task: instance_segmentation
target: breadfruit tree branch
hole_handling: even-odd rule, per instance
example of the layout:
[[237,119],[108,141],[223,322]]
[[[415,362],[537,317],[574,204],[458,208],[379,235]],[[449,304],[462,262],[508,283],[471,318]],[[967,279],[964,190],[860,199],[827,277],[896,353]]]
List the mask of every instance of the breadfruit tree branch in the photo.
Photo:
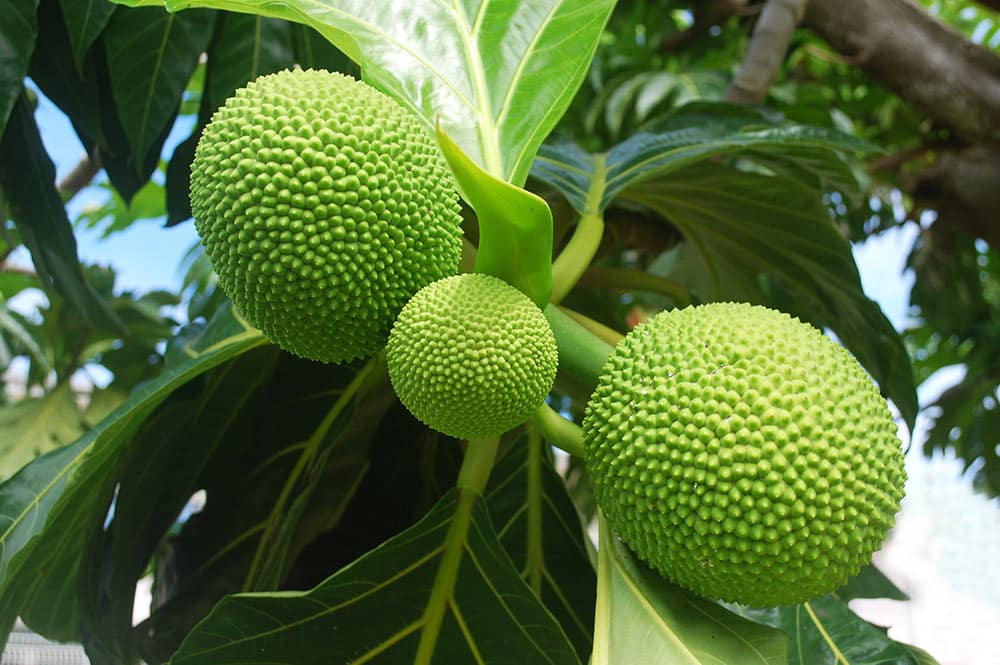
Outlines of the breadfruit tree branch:
[[805,10],[806,0],[768,0],[754,29],[745,58],[736,77],[730,84],[725,95],[726,99],[735,103],[756,104],[763,102],[769,88],[779,73],[793,33]]
[[965,141],[1000,144],[1000,56],[971,42],[959,32],[933,17],[911,0],[809,0],[802,25],[825,40],[836,50],[930,118],[937,124],[950,128]]

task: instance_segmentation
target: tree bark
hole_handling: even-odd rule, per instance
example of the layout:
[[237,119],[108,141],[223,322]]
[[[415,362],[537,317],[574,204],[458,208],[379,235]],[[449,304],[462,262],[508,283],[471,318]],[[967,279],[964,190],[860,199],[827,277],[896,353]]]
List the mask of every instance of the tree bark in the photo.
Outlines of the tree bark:
[[985,143],[1000,147],[1000,57],[988,50],[972,43],[962,34],[934,18],[911,0],[809,0],[802,25],[828,42],[832,47],[941,126],[949,128],[960,138],[970,143]]

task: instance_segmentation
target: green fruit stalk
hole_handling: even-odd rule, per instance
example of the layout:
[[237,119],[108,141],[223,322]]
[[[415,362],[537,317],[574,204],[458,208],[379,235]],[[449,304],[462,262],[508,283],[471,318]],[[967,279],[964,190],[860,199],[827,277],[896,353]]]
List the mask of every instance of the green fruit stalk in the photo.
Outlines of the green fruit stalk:
[[630,333],[609,358],[583,419],[587,461],[600,505],[610,526],[636,554],[671,580],[703,596],[755,606],[798,603],[834,590],[867,563],[886,537],[900,506],[905,478],[901,448],[887,404],[851,353],[812,327],[777,311],[741,304],[718,303],[662,313]]
[[224,291],[247,320],[284,349],[303,357],[328,362],[343,362],[372,355],[384,346],[394,317],[409,298],[423,286],[457,271],[461,248],[460,211],[453,178],[430,131],[413,114],[369,85],[337,73],[295,70],[262,77],[236,92],[215,114],[201,137],[192,167],[191,202],[198,231]]
[[559,356],[553,332],[541,311],[526,295],[497,277],[477,273],[449,277],[423,288],[406,304],[395,323],[387,345],[387,363],[391,382],[403,404],[423,423],[456,438],[480,439],[500,434],[522,423],[541,405],[553,386]]

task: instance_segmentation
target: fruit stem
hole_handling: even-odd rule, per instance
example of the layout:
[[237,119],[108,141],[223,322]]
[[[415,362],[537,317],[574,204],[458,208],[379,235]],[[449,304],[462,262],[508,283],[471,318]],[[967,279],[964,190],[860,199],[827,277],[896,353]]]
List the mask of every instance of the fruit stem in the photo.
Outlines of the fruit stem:
[[559,357],[559,378],[577,388],[586,395],[590,394],[596,386],[606,360],[613,350],[613,346],[590,331],[556,305],[549,304],[543,311],[556,337]]
[[600,245],[604,231],[604,221],[603,214],[599,212],[589,212],[582,215],[570,239],[552,265],[553,287],[550,299],[552,303],[559,303],[577,283],[593,259]]
[[478,494],[482,495],[486,486],[496,455],[499,443],[499,437],[490,437],[492,438],[470,440],[467,445],[464,458],[458,476],[457,487],[464,490],[468,489]]
[[582,429],[571,421],[563,417],[547,404],[543,403],[531,417],[531,423],[548,443],[556,446],[569,454],[582,458],[585,451],[583,433]]

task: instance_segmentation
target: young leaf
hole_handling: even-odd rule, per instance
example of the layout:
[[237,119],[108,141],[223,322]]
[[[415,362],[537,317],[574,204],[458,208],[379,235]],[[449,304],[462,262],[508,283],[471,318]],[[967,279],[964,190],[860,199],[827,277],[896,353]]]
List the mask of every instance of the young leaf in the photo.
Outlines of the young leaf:
[[551,457],[536,434],[530,434],[519,439],[495,465],[486,497],[491,517],[501,541],[522,578],[561,624],[582,662],[587,662],[592,649],[596,577],[590,554],[592,547],[586,538],[579,516],[567,492],[565,483],[552,466]]
[[922,665],[916,651],[889,638],[885,630],[867,623],[848,609],[847,604],[834,593],[799,605],[760,609],[738,607],[734,610],[747,618],[785,630],[789,639],[789,665]]
[[129,5],[163,4],[172,11],[193,7],[207,7],[264,14],[303,23],[315,29],[362,66],[365,80],[407,105],[432,127],[438,122],[481,167],[496,177],[522,186],[538,148],[568,106],[585,75],[614,3],[608,0],[518,0],[510,2],[446,3],[428,1],[403,5],[391,0],[292,0],[264,5],[248,0],[120,0]]
[[[455,489],[445,496],[424,519],[307,592],[245,593],[225,598],[188,637],[171,660],[172,665],[222,665],[252,662],[286,662],[301,665],[325,665],[332,662],[481,663],[499,664],[548,663],[579,663],[564,633],[520,578],[494,533],[483,500],[472,491]],[[436,631],[428,618],[442,612],[444,617]],[[432,648],[416,658],[421,642]]]
[[220,312],[199,339],[185,348],[186,361],[166,369],[157,379],[142,386],[128,400],[75,443],[38,458],[0,486],[0,609],[0,627],[8,617],[19,613],[36,630],[59,640],[78,639],[74,604],[79,557],[89,529],[102,525],[117,482],[121,453],[148,415],[175,390],[209,369],[266,341],[258,331],[251,329],[229,309]]
[[73,61],[78,72],[82,73],[84,60],[87,52],[104,29],[115,9],[115,5],[105,0],[60,0],[60,5],[67,24],[70,28],[68,32],[73,54]]
[[161,9],[116,10],[106,29],[105,42],[111,86],[119,117],[137,165],[145,164],[152,149],[158,151],[161,137],[171,124],[179,106],[184,89],[210,39],[215,18],[214,12],[194,11],[171,15]]
[[553,229],[551,211],[545,201],[536,195],[492,176],[473,162],[451,138],[438,126],[438,141],[465,198],[477,213],[479,228],[479,242],[474,271],[499,277],[522,291],[540,307],[547,305],[552,289],[552,275],[551,262]]
[[713,665],[720,663],[783,665],[788,661],[788,639],[782,632],[740,617],[714,602],[699,597],[666,581],[657,573],[636,560],[623,544],[613,535],[601,516],[596,627],[592,665],[616,665],[620,663],[668,663],[698,665]]
[[36,15],[38,0],[0,0],[0,137],[4,132],[8,118],[20,95],[33,51],[38,30],[38,23]]

